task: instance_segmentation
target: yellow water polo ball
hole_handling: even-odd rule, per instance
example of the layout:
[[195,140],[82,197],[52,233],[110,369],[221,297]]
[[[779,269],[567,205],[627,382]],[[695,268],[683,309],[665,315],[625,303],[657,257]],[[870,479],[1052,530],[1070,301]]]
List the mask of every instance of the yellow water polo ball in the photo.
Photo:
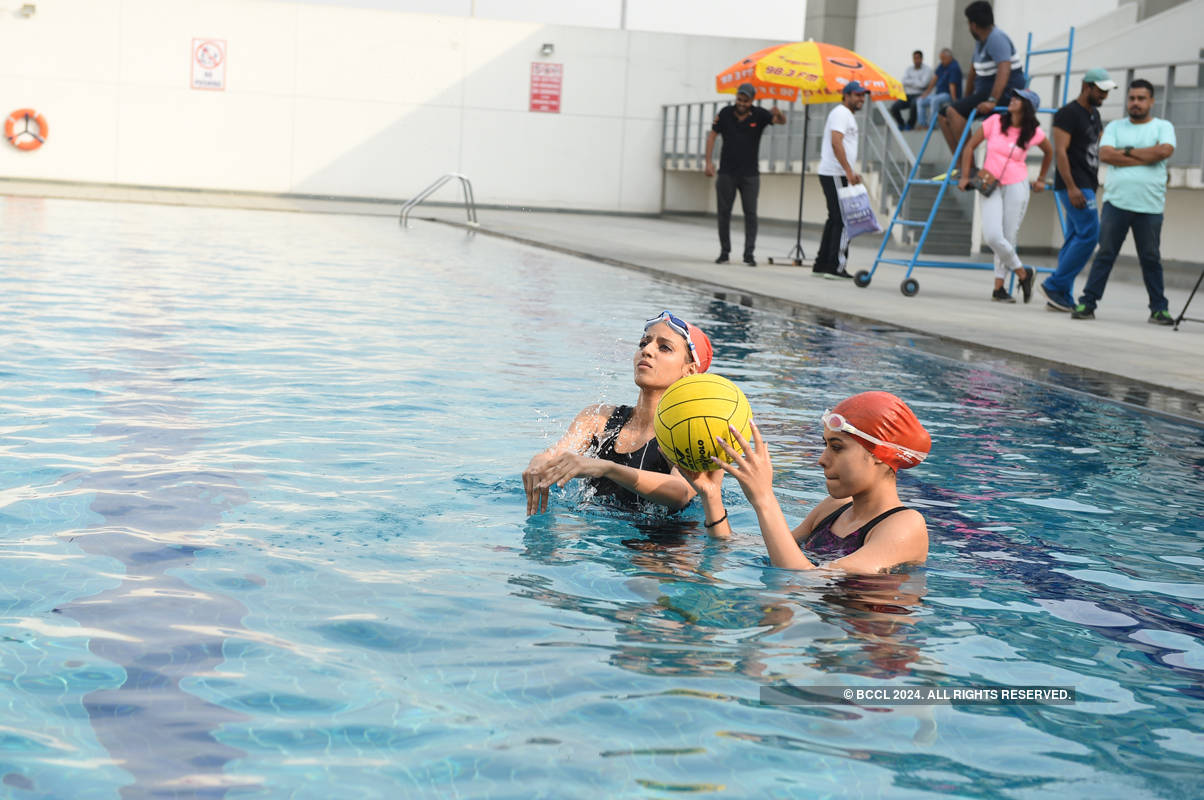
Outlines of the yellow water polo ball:
[[717,375],[703,373],[684,377],[672,384],[659,401],[654,420],[655,435],[661,449],[672,463],[692,472],[710,471],[719,468],[711,459],[712,455],[726,462],[731,460],[715,441],[717,435],[740,451],[728,426],[733,426],[747,442],[751,440],[751,409],[743,392],[732,381]]

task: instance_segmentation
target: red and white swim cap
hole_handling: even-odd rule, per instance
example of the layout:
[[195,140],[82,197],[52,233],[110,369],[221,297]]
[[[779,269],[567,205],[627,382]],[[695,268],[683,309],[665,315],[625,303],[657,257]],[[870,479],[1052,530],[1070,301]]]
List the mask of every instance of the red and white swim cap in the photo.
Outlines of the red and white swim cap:
[[913,467],[922,461],[931,451],[931,438],[914,413],[900,398],[888,392],[872,391],[858,394],[844,400],[824,416],[824,423],[832,430],[848,433],[875,457],[897,470]]

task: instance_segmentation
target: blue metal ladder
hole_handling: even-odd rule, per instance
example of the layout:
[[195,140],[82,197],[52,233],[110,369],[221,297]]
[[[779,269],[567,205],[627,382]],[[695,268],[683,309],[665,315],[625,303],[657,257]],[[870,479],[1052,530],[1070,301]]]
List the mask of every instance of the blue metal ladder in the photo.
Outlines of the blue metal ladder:
[[[858,271],[854,276],[854,284],[863,288],[868,287],[880,263],[886,263],[907,266],[907,271],[900,286],[903,296],[911,297],[919,292],[919,282],[911,275],[916,267],[988,270],[993,268],[993,263],[924,259],[920,257],[938,211],[952,180],[952,176],[977,116],[977,109],[972,109],[943,178],[939,180],[915,178],[937,123],[937,114],[932,115],[927,132],[912,167],[889,224],[883,234],[882,242],[871,269]],[[941,186],[926,219],[914,220],[900,218],[911,187],[918,185]],[[923,229],[910,258],[896,258],[884,257],[884,252],[891,239],[891,233],[896,225]],[[1030,79],[1029,64],[1032,56],[1066,51],[1067,55],[1066,76],[1063,85],[1063,103],[1065,105],[1069,84],[1074,31],[1071,27],[1067,47],[1032,51],[1032,33],[1028,34],[1025,68],[1026,81]],[[1063,210],[1054,197],[1063,233],[1067,230]],[[1043,113],[1053,113],[1057,108],[1043,108],[1036,111]],[[1051,273],[1049,268],[1025,267]],[[996,107],[994,111],[1004,111],[1007,107]]]

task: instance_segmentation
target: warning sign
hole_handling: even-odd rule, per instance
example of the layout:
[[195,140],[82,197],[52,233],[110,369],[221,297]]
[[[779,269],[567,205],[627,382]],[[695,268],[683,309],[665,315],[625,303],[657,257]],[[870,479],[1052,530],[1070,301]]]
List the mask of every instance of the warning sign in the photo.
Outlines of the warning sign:
[[226,41],[215,39],[193,39],[191,58],[191,88],[196,89],[221,91],[225,89]]
[[529,110],[533,112],[540,112],[559,113],[561,97],[563,70],[563,63],[532,62],[531,66],[530,87],[530,103]]

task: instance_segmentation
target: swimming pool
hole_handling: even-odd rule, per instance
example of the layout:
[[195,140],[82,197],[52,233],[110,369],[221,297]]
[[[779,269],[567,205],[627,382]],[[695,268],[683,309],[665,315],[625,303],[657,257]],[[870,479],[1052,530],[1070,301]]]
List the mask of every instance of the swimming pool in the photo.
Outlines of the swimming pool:
[[[634,273],[425,223],[403,234],[392,219],[4,198],[2,405],[0,557],[0,784],[11,797],[596,797],[1033,796],[1191,796],[1204,762],[1204,543],[1204,430],[849,332],[734,304]],[[714,370],[741,384],[773,449],[783,507],[792,524],[822,495],[817,414],[836,400],[861,389],[884,388],[905,397],[934,435],[934,458],[900,479],[901,496],[927,514],[933,543],[928,567],[893,577],[829,579],[768,568],[753,514],[731,481],[725,488],[736,536],[726,544],[705,538],[697,505],[676,518],[608,514],[573,489],[555,496],[551,513],[527,519],[519,471],[588,401],[633,399],[629,358],[643,320],[665,307],[704,326],[716,345]],[[1072,686],[1079,697],[1072,706],[893,706],[761,703],[762,686]]]

